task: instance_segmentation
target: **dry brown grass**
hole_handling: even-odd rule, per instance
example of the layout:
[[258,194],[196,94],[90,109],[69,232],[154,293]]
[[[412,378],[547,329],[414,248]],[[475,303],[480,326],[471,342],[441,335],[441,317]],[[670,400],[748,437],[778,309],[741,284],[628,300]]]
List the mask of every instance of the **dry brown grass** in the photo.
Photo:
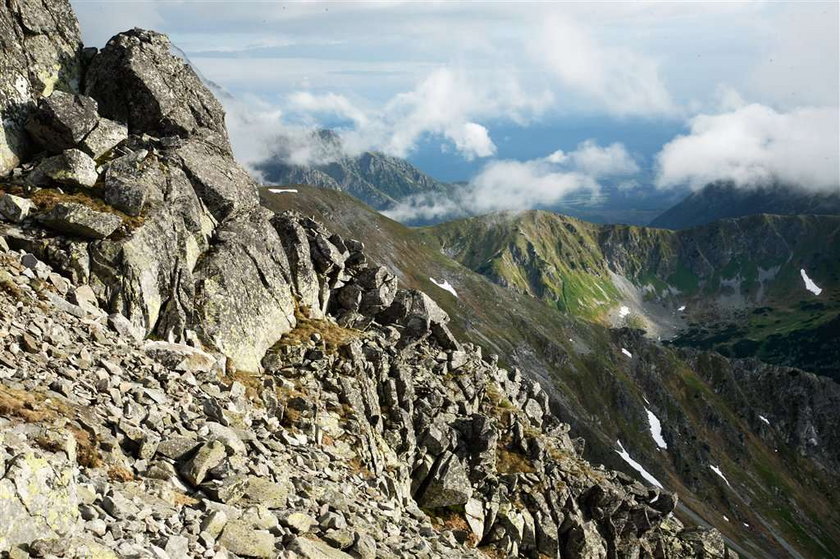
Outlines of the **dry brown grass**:
[[311,339],[313,334],[319,333],[328,352],[333,352],[343,345],[360,336],[361,332],[357,330],[342,327],[329,320],[308,318],[296,305],[295,313],[296,323],[295,328],[283,335],[277,345],[281,347],[287,347],[307,344]]
[[509,450],[500,445],[497,449],[497,469],[499,473],[504,474],[534,473],[536,471],[530,460],[522,454],[515,452]]
[[20,301],[20,300],[24,299],[24,293],[7,272],[0,270],[0,289],[15,299]]
[[467,522],[465,517],[461,512],[450,509],[436,509],[432,511],[427,511],[432,521],[434,528],[440,531],[451,531],[456,538],[458,540],[470,547],[474,547],[478,544],[479,539],[472,531]]
[[228,389],[234,382],[238,382],[245,387],[245,396],[251,401],[261,405],[260,393],[262,389],[262,375],[243,371],[236,370],[220,376],[220,380]]
[[82,204],[94,210],[113,214],[119,217],[131,228],[136,228],[143,224],[144,220],[142,216],[131,217],[109,205],[92,191],[79,190],[75,192],[66,192],[51,188],[43,188],[33,193],[26,193],[22,187],[15,185],[1,185],[0,192],[4,191],[19,196],[27,198],[35,204],[39,211],[48,212],[61,202],[70,202]]
[[173,497],[173,501],[176,506],[187,506],[189,507],[197,504],[201,501],[190,496],[180,492],[175,492]]
[[109,468],[108,473],[109,479],[113,481],[126,482],[133,481],[135,478],[134,474],[123,466],[115,465]]
[[[72,407],[55,399],[47,399],[43,394],[36,392],[28,392],[0,385],[0,416],[18,419],[26,423],[42,423],[51,422],[61,417],[69,419],[74,419],[76,412]],[[97,446],[97,442],[91,434],[80,428],[71,425],[67,427],[76,440],[77,463],[84,467],[96,468],[103,464]],[[37,443],[47,450],[53,451],[54,444],[44,440],[36,440]]]

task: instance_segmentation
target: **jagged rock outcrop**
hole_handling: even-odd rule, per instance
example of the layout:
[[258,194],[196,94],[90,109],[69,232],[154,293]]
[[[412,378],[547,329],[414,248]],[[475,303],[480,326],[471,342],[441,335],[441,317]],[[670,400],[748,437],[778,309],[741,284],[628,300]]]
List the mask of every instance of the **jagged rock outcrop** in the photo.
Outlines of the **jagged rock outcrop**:
[[0,118],[2,122],[0,129],[0,176],[4,175],[33,153],[33,143],[25,130],[26,123],[38,100],[57,90],[73,92],[78,90],[81,71],[80,53],[81,43],[78,24],[67,0],[5,0],[0,11],[0,91]]
[[618,473],[591,466],[577,454],[567,427],[552,416],[544,390],[518,372],[500,368],[474,345],[445,350],[429,332],[417,340],[417,324],[405,316],[387,326],[364,319],[365,331],[339,326],[332,318],[304,320],[265,356],[263,374],[226,373],[225,356],[204,350],[195,336],[188,334],[189,344],[141,341],[126,335],[85,286],[75,286],[28,253],[0,253],[0,459],[4,465],[0,496],[0,552],[60,553],[65,557],[196,557],[220,552],[252,557],[481,557],[474,547],[508,556],[591,557],[731,557],[717,532],[684,528],[671,514],[677,498]]
[[152,31],[133,29],[112,38],[101,52],[95,56],[85,74],[85,93],[98,101],[100,112],[103,116],[128,125],[129,133],[137,135],[147,134],[158,137],[175,136],[188,137],[197,135],[212,138],[217,146],[229,149],[222,107],[185,61],[172,55],[170,41],[166,36]]

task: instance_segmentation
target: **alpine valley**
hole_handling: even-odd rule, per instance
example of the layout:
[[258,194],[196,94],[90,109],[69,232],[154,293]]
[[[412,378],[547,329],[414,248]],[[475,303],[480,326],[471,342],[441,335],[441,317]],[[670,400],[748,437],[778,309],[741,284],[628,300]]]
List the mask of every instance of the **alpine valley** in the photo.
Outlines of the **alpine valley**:
[[840,549],[840,349],[840,217],[831,215],[749,215],[676,230],[589,223],[547,211],[491,214],[416,228],[393,221],[360,200],[381,209],[408,196],[432,191],[446,196],[458,186],[437,182],[398,158],[371,153],[310,167],[262,166],[261,175],[286,186],[262,186],[234,158],[221,105],[164,34],[137,28],[115,35],[102,50],[84,48],[69,0],[1,0],[0,5],[0,498],[0,556],[14,558],[271,558],[344,559],[468,557],[630,558],[835,557]]

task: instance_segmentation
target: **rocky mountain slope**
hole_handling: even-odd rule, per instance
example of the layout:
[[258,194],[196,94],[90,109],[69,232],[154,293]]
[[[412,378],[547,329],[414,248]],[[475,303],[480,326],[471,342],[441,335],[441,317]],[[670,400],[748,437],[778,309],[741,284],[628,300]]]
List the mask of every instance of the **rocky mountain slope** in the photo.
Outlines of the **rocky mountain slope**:
[[[647,329],[655,337],[672,337],[679,332],[679,343],[721,351],[735,357],[757,356],[773,363],[791,365],[839,379],[836,322],[840,316],[840,216],[756,216],[720,221],[701,227],[676,232],[650,228],[592,224],[556,214],[540,211],[486,216],[447,223],[423,231],[442,246],[446,254],[497,283],[538,298],[574,315]],[[802,271],[819,288],[819,294],[809,290]]]
[[357,156],[344,156],[340,138],[333,131],[323,130],[313,134],[314,151],[321,155],[326,162],[309,165],[297,165],[287,162],[289,154],[285,153],[282,143],[276,148],[278,152],[254,167],[267,184],[292,185],[302,184],[343,191],[379,210],[390,209],[401,200],[416,195],[444,196],[451,194],[453,186],[433,179],[405,160],[378,152],[365,152]]
[[[836,452],[831,441],[837,428],[834,411],[840,388],[836,383],[798,370],[661,346],[635,330],[615,330],[577,318],[529,295],[499,285],[446,256],[440,244],[422,230],[404,227],[340,192],[302,187],[298,193],[274,194],[268,188],[261,191],[263,204],[278,211],[293,210],[321,218],[341,233],[363,239],[370,256],[394,272],[402,284],[429,292],[452,318],[450,325],[454,333],[500,355],[500,361],[538,379],[550,396],[555,415],[570,423],[574,434],[585,437],[584,457],[639,477],[639,466],[681,497],[675,514],[687,522],[705,521],[722,531],[729,545],[745,556],[801,556],[830,557],[837,546],[836,517],[831,503],[838,499],[837,459],[820,456]],[[657,421],[667,448],[662,448],[652,436],[652,421]],[[717,467],[729,482],[725,481],[710,466]]]
[[[0,91],[20,91],[22,99],[3,103],[5,137],[27,138],[8,147],[7,174],[0,182],[0,480],[0,551],[12,557],[288,557],[321,558],[529,556],[570,557],[733,557],[716,530],[686,527],[672,515],[678,500],[674,494],[587,462],[555,413],[549,394],[537,381],[451,333],[448,315],[425,293],[403,287],[388,269],[376,265],[363,244],[296,213],[273,212],[260,204],[256,185],[232,158],[219,104],[161,34],[138,29],[115,35],[101,52],[80,51],[76,25],[66,0],[29,0],[4,4],[2,41],[24,47],[1,51]],[[44,80],[39,67],[78,69],[78,81]],[[28,41],[56,57],[19,58]]]
[[771,214],[786,215],[811,214],[836,215],[840,214],[840,192],[828,193],[815,193],[777,184],[750,188],[736,187],[732,182],[716,182],[688,195],[686,198],[651,221],[650,226],[671,229],[683,229],[706,224],[724,218],[733,218],[758,214]]

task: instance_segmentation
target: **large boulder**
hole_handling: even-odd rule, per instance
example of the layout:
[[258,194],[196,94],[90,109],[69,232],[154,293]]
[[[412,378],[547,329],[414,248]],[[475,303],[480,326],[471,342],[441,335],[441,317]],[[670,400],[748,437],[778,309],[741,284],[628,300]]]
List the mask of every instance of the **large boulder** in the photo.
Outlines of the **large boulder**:
[[473,491],[472,485],[468,477],[466,468],[456,455],[450,453],[438,463],[428,476],[424,483],[425,486],[421,494],[417,496],[417,502],[420,507],[432,509],[446,507],[465,505],[471,498]]
[[98,175],[95,162],[90,156],[78,149],[68,149],[59,154],[42,160],[35,169],[28,177],[29,182],[36,185],[43,186],[55,183],[72,187],[93,187],[98,179]]
[[26,124],[26,129],[34,140],[45,150],[52,153],[59,153],[66,149],[75,147],[95,129],[99,120],[96,101],[89,97],[67,93],[60,91],[55,91],[51,95],[40,100],[35,111],[30,116]]
[[190,138],[174,151],[180,159],[182,168],[190,178],[196,192],[204,204],[219,222],[234,214],[248,212],[259,205],[259,201],[256,184],[243,168],[238,165],[230,154],[213,143],[195,138]]
[[28,217],[35,205],[28,199],[6,193],[0,195],[0,217],[16,223],[20,222]]
[[269,221],[271,214],[268,210],[259,209],[244,218],[229,222],[217,230],[215,244],[196,267],[195,310],[193,317],[195,327],[204,341],[228,356],[238,370],[259,371],[261,360],[267,350],[295,325],[295,304],[292,294],[291,270],[279,236]]
[[167,178],[163,173],[158,162],[155,158],[147,158],[148,151],[143,150],[117,158],[111,162],[104,174],[103,197],[109,204],[131,216],[139,216],[148,202],[155,200],[162,202],[164,195],[161,189]]
[[[0,553],[9,551],[13,546],[30,543],[35,540],[71,536],[79,527],[79,516],[74,467],[69,461],[57,454],[48,459],[29,448],[6,461],[4,473],[0,481]],[[4,450],[0,447],[0,458],[7,458]]]
[[[195,193],[187,176],[177,165],[165,166],[162,160],[152,156],[142,157],[133,155],[117,160],[114,173],[106,172],[105,198],[123,208],[136,211],[143,207],[144,221],[126,237],[101,241],[91,245],[91,283],[100,300],[109,302],[109,311],[122,313],[135,325],[147,333],[155,331],[163,338],[182,336],[192,309],[194,281],[192,272],[198,260],[207,249],[216,224]],[[137,197],[130,193],[143,193]]]
[[98,100],[100,113],[105,117],[127,124],[130,134],[149,134],[156,137],[207,135],[212,136],[215,144],[229,151],[223,108],[185,60],[172,55],[172,45],[166,36],[152,31],[133,29],[113,37],[93,59],[85,76],[85,93]]
[[38,100],[57,90],[77,92],[81,70],[80,58],[81,40],[77,22],[68,0],[27,0],[23,1],[5,2],[0,10],[0,114],[2,118],[0,129],[0,175],[7,173],[34,151],[31,139],[24,127]]
[[275,215],[272,219],[272,224],[278,233],[288,258],[293,284],[300,306],[306,309],[312,318],[322,316],[320,296],[321,289],[318,276],[314,268],[311,257],[308,238],[305,230],[299,222],[296,216],[290,213]]
[[103,239],[109,236],[122,225],[122,218],[114,214],[95,210],[83,204],[74,202],[59,202],[50,211],[38,217],[39,221],[48,227],[61,233],[91,239]]

